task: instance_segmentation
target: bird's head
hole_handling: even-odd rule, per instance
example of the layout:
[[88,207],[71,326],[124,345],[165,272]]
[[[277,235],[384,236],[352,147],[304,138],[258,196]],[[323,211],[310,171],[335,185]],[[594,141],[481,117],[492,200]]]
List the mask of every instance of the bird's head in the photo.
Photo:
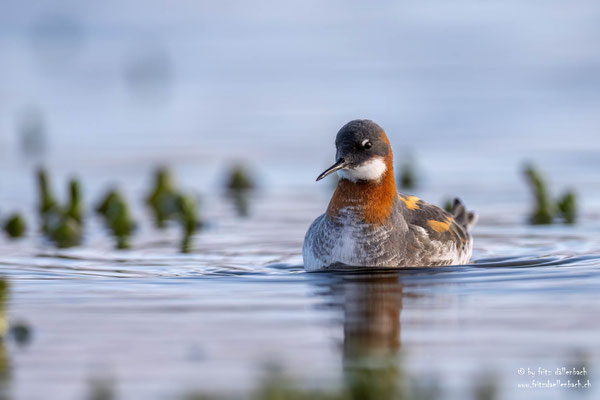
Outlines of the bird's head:
[[336,162],[318,177],[317,181],[336,171],[341,179],[345,179],[352,182],[365,181],[379,181],[392,166],[392,150],[388,139],[382,128],[374,122],[369,120],[353,120],[342,127],[336,137]]

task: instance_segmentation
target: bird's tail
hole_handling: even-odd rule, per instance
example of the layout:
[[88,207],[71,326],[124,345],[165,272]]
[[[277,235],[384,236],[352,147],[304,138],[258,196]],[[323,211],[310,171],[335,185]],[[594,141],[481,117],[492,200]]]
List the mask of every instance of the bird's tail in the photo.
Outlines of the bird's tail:
[[474,212],[468,212],[460,200],[461,199],[455,198],[453,204],[451,212],[456,222],[462,226],[468,231],[476,222],[477,216]]

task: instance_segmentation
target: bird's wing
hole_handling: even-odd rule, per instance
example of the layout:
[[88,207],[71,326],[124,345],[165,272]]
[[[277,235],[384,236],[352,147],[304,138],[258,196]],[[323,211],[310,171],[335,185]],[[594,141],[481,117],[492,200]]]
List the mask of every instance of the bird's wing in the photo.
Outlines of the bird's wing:
[[457,211],[457,214],[447,212],[439,207],[428,203],[414,196],[409,196],[402,194],[398,194],[402,208],[404,218],[409,226],[415,226],[424,229],[429,239],[444,242],[453,241],[459,249],[468,243],[469,238],[467,230],[468,225],[461,222],[468,217],[461,214],[467,214],[461,203],[459,208],[455,206],[453,211]]

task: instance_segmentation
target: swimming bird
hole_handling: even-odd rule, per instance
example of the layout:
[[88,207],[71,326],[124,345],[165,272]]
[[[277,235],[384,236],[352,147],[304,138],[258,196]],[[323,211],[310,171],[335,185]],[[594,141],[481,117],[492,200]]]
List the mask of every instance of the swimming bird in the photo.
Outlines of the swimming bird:
[[475,219],[475,214],[466,211],[460,200],[455,199],[450,213],[415,196],[398,193],[394,178],[392,149],[386,134],[378,124],[369,120],[353,120],[342,127],[336,137],[336,163],[318,176],[317,182],[335,171],[339,177],[337,186],[326,211],[313,222],[306,234],[303,247],[304,268],[308,271],[312,271],[352,266],[379,267],[437,266],[461,264],[469,262],[472,252],[472,241],[469,230]]

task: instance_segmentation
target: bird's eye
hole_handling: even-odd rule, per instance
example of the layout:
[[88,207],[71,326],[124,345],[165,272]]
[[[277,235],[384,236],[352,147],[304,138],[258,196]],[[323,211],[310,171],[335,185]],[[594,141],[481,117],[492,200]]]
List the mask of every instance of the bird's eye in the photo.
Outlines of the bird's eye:
[[361,143],[364,149],[370,149],[372,147],[372,143],[368,139],[366,140],[365,140]]

